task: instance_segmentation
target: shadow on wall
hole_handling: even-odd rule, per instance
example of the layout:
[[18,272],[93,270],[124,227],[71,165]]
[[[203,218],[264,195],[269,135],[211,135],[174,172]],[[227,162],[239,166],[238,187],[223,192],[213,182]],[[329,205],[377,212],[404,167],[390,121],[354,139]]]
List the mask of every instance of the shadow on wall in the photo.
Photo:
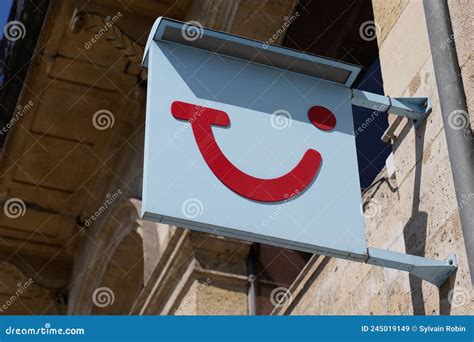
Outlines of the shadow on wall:
[[[415,151],[416,161],[414,178],[413,195],[412,210],[411,217],[403,229],[406,253],[422,257],[425,257],[425,251],[427,236],[428,213],[424,211],[420,211],[420,196],[423,160],[423,152],[426,127],[426,123],[420,126],[417,131],[417,137],[415,141]],[[413,311],[413,315],[426,315],[425,305],[425,299],[423,293],[422,280],[410,274],[409,278]],[[451,306],[448,299],[449,294],[454,285],[455,275],[454,273],[439,291],[439,300],[440,314],[449,315],[451,311]],[[399,141],[403,141],[407,134],[413,127],[411,120],[399,137]]]

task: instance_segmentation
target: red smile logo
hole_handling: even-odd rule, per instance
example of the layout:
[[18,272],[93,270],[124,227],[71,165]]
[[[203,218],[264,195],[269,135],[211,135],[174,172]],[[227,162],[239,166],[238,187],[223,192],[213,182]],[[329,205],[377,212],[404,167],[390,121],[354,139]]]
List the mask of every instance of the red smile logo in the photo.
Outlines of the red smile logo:
[[[268,179],[257,178],[247,174],[240,170],[228,160],[216,142],[211,125],[226,127],[230,124],[229,116],[223,111],[178,101],[174,101],[171,107],[171,113],[177,119],[190,121],[197,145],[207,165],[219,180],[231,190],[249,199],[264,202],[276,202],[285,200],[292,194],[299,194],[309,185],[316,175],[321,165],[322,159],[321,154],[316,150],[308,149],[295,167],[285,175],[276,178]],[[333,113],[324,107],[314,106],[308,112],[309,119],[317,128],[327,131],[333,129],[336,125],[336,119]]]

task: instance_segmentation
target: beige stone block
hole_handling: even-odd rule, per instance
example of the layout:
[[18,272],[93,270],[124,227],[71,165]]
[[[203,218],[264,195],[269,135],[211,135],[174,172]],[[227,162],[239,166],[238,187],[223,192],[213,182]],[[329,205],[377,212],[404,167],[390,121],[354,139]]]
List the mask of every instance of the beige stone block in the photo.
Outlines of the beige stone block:
[[124,97],[132,90],[137,83],[135,77],[109,67],[100,67],[89,62],[73,59],[60,57],[56,57],[53,62],[52,67],[49,73],[50,77],[61,80],[68,81],[94,88],[115,92],[117,92]]
[[474,26],[472,23],[474,22],[474,3],[470,0],[448,0],[449,9],[456,47],[460,66],[463,66],[473,55],[473,48]]
[[[406,252],[406,250],[403,237],[403,230],[401,224],[400,218],[400,214],[398,213],[396,217],[396,219],[399,224],[401,229],[400,229],[392,234],[397,236],[391,241],[386,243],[384,246],[385,249],[397,252],[404,253]],[[397,202],[397,207],[399,206]]]
[[423,151],[427,149],[435,138],[441,134],[444,135],[443,128],[443,123],[438,96],[438,90],[436,86],[435,77],[431,58],[429,58],[417,74],[417,78],[421,81],[415,92],[410,94],[408,89],[403,96],[430,97],[432,104],[432,111],[421,126],[415,130],[412,125],[411,121],[405,120],[396,132],[396,138],[393,145],[395,166],[396,166],[396,177],[398,185],[401,186],[417,162],[422,159]]
[[217,286],[216,286],[211,283],[201,282],[197,288],[197,293],[198,293],[196,306],[196,315],[247,315],[248,311],[247,306],[247,294],[244,287],[240,287],[240,291],[235,289]]
[[379,50],[380,56],[382,73],[385,93],[391,96],[399,96],[404,93],[413,78],[425,63],[430,54],[430,49],[427,32],[422,1],[409,1],[402,13],[381,45]]
[[75,221],[72,217],[68,217],[56,214],[36,210],[30,207],[26,206],[23,212],[24,214],[17,217],[12,217],[10,218],[2,215],[0,218],[0,229],[2,237],[8,237],[30,239],[44,243],[53,244],[60,244],[68,239],[75,225]]
[[468,108],[468,112],[470,113],[471,130],[474,126],[474,58],[470,58],[461,68],[462,77],[467,104]]
[[194,246],[200,246],[195,252],[197,255],[198,262],[202,268],[209,270],[215,270],[221,273],[227,273],[243,277],[247,277],[247,265],[246,261],[248,256],[250,243],[249,242],[205,234],[194,232],[190,235],[190,240]]
[[366,315],[372,314],[381,315],[387,314],[384,275],[383,268],[379,267],[373,267],[367,275],[365,279],[361,282],[351,291],[351,308],[352,306],[351,314]]
[[218,271],[210,271],[198,268],[191,274],[189,279],[184,278],[179,282],[182,286],[177,285],[171,298],[176,298],[170,310],[164,312],[165,314],[176,315],[246,315],[248,311],[247,304],[247,278],[228,274]]
[[408,3],[408,0],[393,0],[389,1],[385,0],[372,0],[372,4],[375,22],[376,22],[378,28],[377,35],[378,44],[380,47],[391,30],[393,26],[397,21],[404,9]]
[[406,243],[410,248],[406,251],[413,254],[423,252],[426,242],[445,222],[457,209],[457,203],[455,197],[454,188],[444,135],[440,134],[437,138],[426,151],[423,158],[411,172],[399,190],[400,196],[400,219],[404,227],[404,232]]
[[297,315],[314,315],[337,314],[352,314],[367,309],[358,302],[359,300],[355,293],[360,285],[362,287],[369,273],[373,271],[374,267],[366,264],[347,261],[340,259],[331,258],[324,266],[316,278],[311,277],[312,281],[308,287],[303,293],[301,298],[296,306],[291,310],[290,314]]
[[[282,0],[261,2],[248,0],[242,0],[239,5],[238,13],[236,13],[231,32],[235,34],[250,38],[265,41],[269,41],[275,34],[277,39],[271,44],[278,44],[284,37],[284,33],[278,33],[286,31],[285,22],[285,18],[289,17],[295,2],[294,0]],[[296,16],[294,20],[298,20]]]
[[57,253],[59,253],[61,248],[56,246],[43,244],[32,240],[26,241],[15,238],[9,238],[6,234],[1,236],[0,237],[0,247],[2,251],[8,255],[15,252],[21,253],[23,252],[31,254],[35,253],[37,255],[41,257],[45,256],[50,257]]
[[181,302],[176,309],[169,313],[175,315],[181,316],[192,315],[197,315],[197,297],[196,292],[199,285],[199,281],[195,280],[184,294]]
[[[385,287],[387,302],[387,314],[392,314],[396,315],[405,314],[412,314],[412,303],[410,291],[410,277],[408,272],[383,267]],[[396,239],[389,245],[385,248],[391,251],[403,253],[406,253],[406,249],[405,242],[402,230],[400,230],[400,233]]]
[[319,315],[324,314],[321,310],[328,310],[333,301],[331,297],[327,298],[328,292],[331,293],[331,291],[326,291],[327,287],[326,283],[330,280],[332,275],[337,271],[337,260],[328,257],[327,261],[322,263],[318,268],[318,276],[310,278],[310,283],[306,285],[306,289],[302,291],[302,296],[297,304],[289,313],[292,315]]
[[[364,218],[365,224],[365,234],[368,247],[384,248],[393,242],[401,232],[402,228],[400,224],[399,216],[397,184],[394,180],[388,180],[389,184],[385,181],[375,186],[364,194],[363,199],[365,210]],[[386,176],[385,172],[380,174],[378,178]]]
[[389,286],[387,290],[387,298],[388,296],[387,305],[387,315],[413,315],[412,300],[411,300],[409,292],[402,292],[398,290],[396,286]]
[[[29,203],[37,205],[44,208],[49,208],[68,215],[76,215],[81,209],[83,205],[83,194],[77,191],[71,193],[67,191],[62,191],[57,189],[39,188],[35,185],[15,182],[11,182],[11,192],[13,196],[18,197]],[[41,191],[42,196],[37,195],[37,191]]]
[[84,96],[84,93],[73,92],[69,90],[60,88],[56,86],[52,86],[44,92],[43,101],[39,103],[31,130],[41,134],[45,133],[69,139],[74,139],[92,144],[96,139],[99,132],[93,125],[93,117],[95,112],[101,109],[112,110],[112,105],[110,101],[101,97],[95,91]]
[[54,302],[54,295],[53,291],[40,287],[33,281],[12,264],[4,261],[0,266],[0,279],[3,279],[0,283],[0,307],[2,315],[15,315],[34,314],[38,315],[51,314],[59,314],[58,308]]
[[[58,54],[67,58],[88,63],[92,62],[100,66],[117,70],[124,71],[129,60],[122,51],[118,50],[106,41],[106,34],[102,35],[95,44],[91,41],[94,37],[98,28],[97,26],[93,26],[92,22],[89,20],[86,24],[84,29],[77,33],[73,33],[67,24],[62,27],[62,36],[58,50]],[[85,48],[90,45],[90,48]],[[72,17],[72,12],[70,14]]]
[[[386,278],[385,287],[387,301],[387,305],[386,314],[391,315],[406,315],[412,314],[412,307],[410,291],[409,284],[409,275],[407,272],[399,271],[391,269],[385,269],[384,272]],[[390,281],[387,281],[387,273],[392,273],[389,277]]]
[[[164,16],[178,20],[182,20],[182,13],[186,8],[187,0],[169,1],[155,1],[117,0],[98,0],[84,3],[84,8],[87,12],[96,13],[106,17],[112,17],[120,12],[121,16],[116,21],[115,27],[117,27],[133,40],[144,46],[146,43],[147,34],[156,19],[160,16]],[[87,33],[91,34],[95,31],[89,26],[87,21],[84,28]]]
[[39,187],[46,187],[66,191],[73,193],[89,177],[95,172],[95,164],[99,161],[97,157],[91,153],[91,148],[81,143],[35,134],[29,134],[25,136],[26,140],[25,149],[28,149],[18,161],[14,179],[26,183],[38,186],[37,190],[39,191]]
[[250,244],[233,239],[226,239],[212,235],[179,229],[177,229],[171,237],[160,257],[159,261],[149,280],[135,304],[132,312],[143,314],[185,315],[190,314],[224,314],[243,315],[247,313],[247,260]]
[[426,313],[446,314],[449,313],[458,315],[465,314],[472,315],[474,312],[474,293],[471,285],[468,265],[463,236],[458,214],[455,212],[449,218],[443,226],[430,238],[426,250],[426,256],[431,258],[442,259],[446,259],[449,254],[455,253],[458,260],[458,269],[455,275],[451,277],[450,284],[446,284],[441,291],[430,284],[424,284],[424,296],[426,300]]

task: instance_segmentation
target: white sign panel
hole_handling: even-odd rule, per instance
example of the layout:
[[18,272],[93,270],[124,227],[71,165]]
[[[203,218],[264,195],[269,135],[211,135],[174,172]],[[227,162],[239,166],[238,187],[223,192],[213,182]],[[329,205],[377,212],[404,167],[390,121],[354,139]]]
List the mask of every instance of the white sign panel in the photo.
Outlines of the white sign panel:
[[[354,67],[276,47],[263,47],[260,43],[196,27],[196,35],[188,36],[182,23],[161,19],[154,26],[147,45],[145,63],[148,68],[148,78],[143,201],[143,218],[217,234],[311,252],[360,260],[366,257],[366,245],[361,207],[361,200],[349,86],[359,70]],[[330,81],[312,76],[325,68]]]

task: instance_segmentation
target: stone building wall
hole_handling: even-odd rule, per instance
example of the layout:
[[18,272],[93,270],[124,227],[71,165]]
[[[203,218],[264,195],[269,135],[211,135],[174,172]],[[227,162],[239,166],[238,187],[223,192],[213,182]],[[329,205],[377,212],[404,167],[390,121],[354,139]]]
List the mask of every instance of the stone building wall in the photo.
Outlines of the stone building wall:
[[[274,314],[310,315],[317,314],[472,314],[474,310],[474,300],[461,228],[439,102],[422,1],[395,0],[391,1],[374,0],[373,4],[385,94],[392,96],[429,96],[433,102],[433,111],[423,125],[415,131],[410,122],[404,120],[398,129],[392,145],[396,170],[395,177],[389,179],[385,170],[374,180],[375,185],[363,195],[368,246],[438,259],[446,259],[450,253],[457,253],[459,269],[441,289],[411,276],[405,272],[319,256],[314,256],[290,289],[290,300],[275,309]],[[472,66],[473,6],[469,1],[449,1],[454,33],[469,107],[472,114],[474,89],[472,85],[474,75]]]
[[[157,16],[164,15],[182,20],[199,20],[203,26],[281,44],[285,34],[277,34],[295,8],[296,0],[273,0],[260,3],[248,0],[208,0],[203,7],[201,1],[89,0],[88,6],[78,9],[72,0],[52,0],[33,61],[18,104],[34,99],[35,106],[12,130],[4,152],[0,197],[22,199],[26,211],[19,219],[0,219],[0,301],[9,305],[1,314],[199,314],[244,315],[248,313],[248,258],[251,247],[247,242],[224,238],[140,220],[140,199],[145,88],[142,83],[146,77],[139,64],[147,31]],[[464,314],[473,312],[473,297],[458,214],[423,9],[422,0],[372,0],[385,90],[389,96],[429,96],[433,101],[433,113],[416,132],[406,120],[398,129],[393,144],[396,177],[390,179],[384,170],[364,196],[367,241],[369,246],[444,260],[452,251],[458,255],[459,270],[441,290],[404,272],[319,256],[313,257],[293,284],[283,304],[272,302],[276,307],[273,314]],[[472,114],[474,86],[472,48],[474,6],[468,0],[449,0],[455,38],[469,107]],[[117,26],[90,48],[85,46],[103,24],[103,19],[119,12],[123,14]],[[111,195],[118,192],[120,198],[91,226],[82,222],[102,208]],[[105,109],[112,114],[113,124],[105,130],[94,126],[94,114]],[[120,44],[128,45],[125,54]]]

